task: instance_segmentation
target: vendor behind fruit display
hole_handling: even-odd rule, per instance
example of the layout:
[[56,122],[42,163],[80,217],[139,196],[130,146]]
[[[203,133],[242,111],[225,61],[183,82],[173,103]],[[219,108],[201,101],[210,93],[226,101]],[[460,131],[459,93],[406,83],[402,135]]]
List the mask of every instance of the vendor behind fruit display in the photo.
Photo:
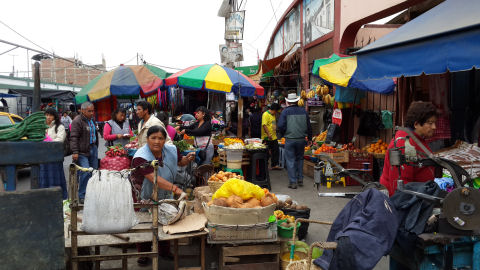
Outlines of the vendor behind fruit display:
[[[137,167],[147,162],[158,160],[160,165],[158,168],[157,187],[159,189],[158,196],[159,200],[172,198],[172,193],[176,195],[181,195],[184,191],[173,184],[177,171],[177,166],[184,166],[193,161],[195,157],[195,153],[190,153],[185,157],[181,155],[176,147],[172,144],[165,144],[167,135],[166,130],[160,126],[151,126],[147,132],[147,144],[137,150],[132,161],[132,168]],[[153,191],[154,171],[153,167],[149,166],[135,170],[132,175],[135,185],[141,185],[141,199],[146,200],[151,199]]]
[[106,141],[105,146],[112,146],[120,143],[123,147],[124,146],[129,143],[129,138],[133,136],[133,133],[131,129],[128,121],[126,121],[126,110],[122,108],[117,108],[112,114],[112,119],[106,122],[103,132],[103,137]]
[[[429,138],[433,136],[436,128],[437,113],[437,109],[431,102],[415,101],[410,106],[407,112],[405,123],[405,127],[410,129],[419,140],[431,151],[426,141]],[[398,167],[391,167],[388,153],[390,149],[394,148],[394,140],[400,137],[405,137],[409,135],[404,131],[398,130],[388,147],[385,157],[383,172],[380,178],[380,184],[384,185],[388,190],[391,197],[396,191],[399,172]],[[400,179],[406,184],[409,182],[426,182],[435,179],[435,167],[431,166],[419,167],[415,167],[404,164],[401,168],[401,175]],[[414,140],[410,138],[411,145],[415,147],[417,154],[423,155],[425,157],[427,156]],[[397,147],[405,147],[405,140],[398,140],[396,144]],[[403,154],[406,150],[402,148],[401,150]]]
[[197,165],[210,164],[213,157],[214,152],[214,148],[213,143],[211,139],[212,133],[211,117],[209,112],[207,108],[203,106],[197,108],[195,115],[197,122],[190,126],[186,126],[176,127],[176,128],[180,135],[186,134],[189,136],[196,136],[194,141],[195,145],[198,149],[202,149],[206,150],[206,155],[205,160],[199,160]]

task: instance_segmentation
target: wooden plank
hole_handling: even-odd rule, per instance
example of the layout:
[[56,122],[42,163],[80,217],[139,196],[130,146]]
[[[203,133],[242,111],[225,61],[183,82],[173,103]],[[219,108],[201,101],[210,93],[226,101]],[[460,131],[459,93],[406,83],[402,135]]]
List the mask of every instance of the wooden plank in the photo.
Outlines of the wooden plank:
[[240,258],[238,257],[224,257],[223,260],[225,263],[235,263],[240,262]]
[[63,162],[64,158],[63,149],[63,143],[59,142],[39,142],[21,141],[19,142],[0,142],[0,149],[2,149],[2,153],[0,156],[0,165],[10,165],[33,164],[37,164],[55,162]]
[[253,270],[278,270],[280,266],[278,262],[266,262],[262,263],[257,263],[245,264],[229,265],[223,266],[223,270],[246,270],[244,269]]
[[123,258],[144,257],[153,257],[158,256],[158,252],[138,252],[136,253],[121,254],[105,255],[84,255],[75,257],[71,257],[72,261],[98,261],[115,260],[119,260]]
[[223,246],[223,254],[225,257],[236,256],[252,255],[267,254],[279,254],[280,252],[280,248],[279,244],[271,244],[267,245],[251,245],[247,246],[227,247]]

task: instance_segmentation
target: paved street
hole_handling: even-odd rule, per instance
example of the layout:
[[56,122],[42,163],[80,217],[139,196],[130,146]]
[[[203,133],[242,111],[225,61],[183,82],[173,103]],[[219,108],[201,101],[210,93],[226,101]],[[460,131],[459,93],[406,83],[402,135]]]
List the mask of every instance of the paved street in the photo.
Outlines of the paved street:
[[[272,184],[272,191],[276,194],[285,194],[289,195],[300,204],[309,206],[311,209],[310,219],[325,221],[333,221],[337,215],[349,200],[344,198],[332,198],[318,197],[316,189],[313,186],[313,179],[306,177],[304,187],[293,190],[288,188],[288,178],[285,170],[280,171],[270,171],[270,176]],[[329,226],[314,224],[310,224],[306,241],[310,243],[317,241],[324,241],[329,233]],[[358,191],[360,187],[354,186],[344,188],[339,185],[327,190],[324,186],[320,187],[322,192],[333,192]],[[218,252],[214,246],[207,245],[207,262],[207,266],[210,266],[211,262],[217,260]],[[18,190],[24,190],[29,188],[28,172],[24,170],[21,173],[18,186]],[[188,246],[181,246],[179,251],[191,254],[197,252],[197,245],[192,245]],[[194,266],[198,264],[196,259],[194,258],[181,259],[181,265],[190,266]],[[388,269],[388,258],[383,258],[379,263],[375,269],[380,270]],[[165,260],[161,259],[161,269],[173,269],[173,262],[169,260]],[[102,267],[121,267],[120,261],[111,261],[109,262],[102,262]],[[148,269],[148,267],[141,267],[136,264],[136,259],[129,259],[129,269]],[[120,253],[120,249],[109,247],[103,247],[101,253]],[[66,157],[64,163],[65,174],[68,178],[68,167],[71,162],[71,157]],[[101,139],[99,154],[100,158],[104,157],[105,147]]]

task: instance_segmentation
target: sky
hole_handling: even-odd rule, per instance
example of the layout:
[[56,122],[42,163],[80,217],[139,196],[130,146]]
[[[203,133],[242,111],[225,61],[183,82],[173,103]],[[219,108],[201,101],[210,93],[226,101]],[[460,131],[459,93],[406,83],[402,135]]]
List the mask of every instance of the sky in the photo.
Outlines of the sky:
[[[71,57],[75,55],[86,64],[100,64],[103,53],[108,70],[122,64],[137,64],[137,54],[143,55],[144,60],[149,63],[177,69],[163,68],[169,71],[176,71],[194,65],[203,64],[220,63],[219,45],[224,43],[224,18],[216,16],[222,0],[144,0],[138,1],[84,0],[80,1],[62,0],[17,0],[3,2],[0,18],[0,39],[16,43],[43,51],[49,51],[63,57]],[[293,0],[244,0],[241,8],[246,9],[243,46],[244,56],[243,66],[257,65],[257,50],[261,60],[277,22]],[[19,77],[27,77],[31,57],[34,53],[19,48],[0,55],[0,75],[8,75],[14,65]],[[13,47],[0,43],[0,54]],[[7,25],[31,41],[25,39],[6,26]]]

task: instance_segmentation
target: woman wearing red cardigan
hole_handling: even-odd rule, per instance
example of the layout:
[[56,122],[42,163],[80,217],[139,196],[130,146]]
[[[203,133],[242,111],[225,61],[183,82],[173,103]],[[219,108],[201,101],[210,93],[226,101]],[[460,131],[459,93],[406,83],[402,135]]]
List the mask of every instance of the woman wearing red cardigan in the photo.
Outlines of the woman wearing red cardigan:
[[[410,129],[417,138],[431,151],[425,140],[433,136],[436,128],[437,110],[435,106],[430,102],[415,101],[411,104],[407,112],[405,123],[405,127]],[[393,138],[388,147],[385,158],[383,172],[380,178],[380,184],[384,185],[388,190],[391,197],[394,194],[397,186],[397,181],[399,177],[399,170],[397,166],[391,167],[388,153],[390,149],[394,148],[394,140],[400,137],[405,137],[409,135],[404,131],[397,131],[394,138]],[[403,165],[400,167],[401,175],[400,179],[404,181],[404,184],[411,182],[426,182],[435,178],[435,167],[431,166],[420,167],[414,167],[407,165]],[[410,139],[410,144],[415,147],[417,154],[426,156],[421,148],[416,143],[413,139]],[[401,139],[396,142],[396,147],[403,147],[405,144],[405,140]],[[405,149],[401,149],[403,154]]]

